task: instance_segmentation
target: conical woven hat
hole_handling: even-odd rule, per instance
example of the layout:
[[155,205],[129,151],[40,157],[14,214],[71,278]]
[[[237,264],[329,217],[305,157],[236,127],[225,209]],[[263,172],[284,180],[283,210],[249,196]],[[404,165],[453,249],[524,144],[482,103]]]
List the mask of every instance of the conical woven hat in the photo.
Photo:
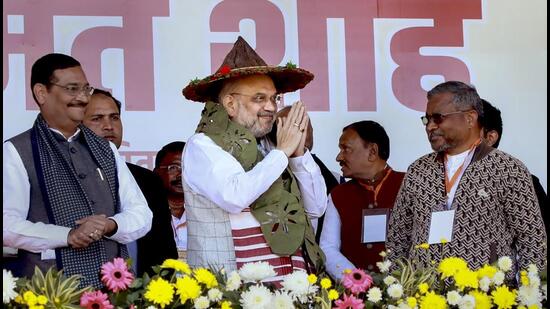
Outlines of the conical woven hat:
[[224,80],[251,75],[260,74],[266,74],[272,78],[278,93],[282,93],[295,91],[304,87],[314,78],[313,74],[306,70],[298,68],[294,65],[289,63],[285,66],[268,66],[264,60],[257,54],[243,38],[239,36],[232,49],[227,55],[219,69],[213,74],[201,80],[193,80],[182,90],[183,94],[187,99],[200,102],[217,101],[217,97]]

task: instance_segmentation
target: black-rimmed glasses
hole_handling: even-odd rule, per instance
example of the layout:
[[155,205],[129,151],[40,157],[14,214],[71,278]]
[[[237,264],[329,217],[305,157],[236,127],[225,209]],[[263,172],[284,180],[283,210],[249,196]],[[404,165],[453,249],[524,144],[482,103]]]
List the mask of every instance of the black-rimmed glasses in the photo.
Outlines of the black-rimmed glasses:
[[421,117],[421,120],[424,126],[428,125],[430,121],[432,121],[436,124],[438,125],[442,123],[447,117],[456,114],[464,113],[472,110],[466,110],[464,111],[458,111],[447,113],[438,113],[430,114],[432,115],[426,114],[427,115]]

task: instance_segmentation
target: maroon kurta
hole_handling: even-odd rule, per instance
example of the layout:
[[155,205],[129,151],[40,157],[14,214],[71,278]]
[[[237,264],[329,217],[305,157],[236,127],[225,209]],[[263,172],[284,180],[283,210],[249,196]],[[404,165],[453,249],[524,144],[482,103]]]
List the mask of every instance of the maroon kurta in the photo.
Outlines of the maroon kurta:
[[[365,209],[392,209],[405,173],[399,172],[391,170],[387,178],[382,183],[377,195],[377,199],[375,204],[374,194],[374,190],[369,190],[355,180],[339,185],[331,191],[332,200],[339,214],[342,223],[341,228],[341,252],[347,258],[357,267],[365,270],[374,271],[377,262],[383,260],[378,254],[386,248],[384,242],[372,243],[361,243],[363,217],[362,212]],[[386,221],[389,222],[389,216]]]

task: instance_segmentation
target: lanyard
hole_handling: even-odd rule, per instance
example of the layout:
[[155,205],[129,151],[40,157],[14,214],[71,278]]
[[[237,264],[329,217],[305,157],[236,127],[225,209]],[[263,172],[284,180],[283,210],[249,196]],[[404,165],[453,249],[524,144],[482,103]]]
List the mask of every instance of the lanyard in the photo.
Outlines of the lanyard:
[[387,171],[385,175],[378,185],[374,186],[364,184],[360,182],[359,183],[365,188],[370,191],[373,191],[374,193],[374,204],[377,205],[377,197],[380,190],[383,184],[389,176],[392,170],[389,166]]
[[481,140],[477,139],[470,147],[467,155],[462,163],[456,171],[449,180],[449,175],[447,173],[446,164],[448,160],[448,157],[446,153],[445,155],[445,186],[447,195],[448,195],[455,184],[464,167],[465,162],[467,161],[470,155],[475,148],[480,144]]

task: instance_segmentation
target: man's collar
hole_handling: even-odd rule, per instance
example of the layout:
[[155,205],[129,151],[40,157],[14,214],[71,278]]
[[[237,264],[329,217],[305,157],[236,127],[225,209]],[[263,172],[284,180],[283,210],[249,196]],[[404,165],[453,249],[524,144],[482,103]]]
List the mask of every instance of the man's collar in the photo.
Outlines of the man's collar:
[[77,138],[81,131],[80,128],[77,128],[76,132],[68,138],[66,138],[62,132],[54,128],[52,128],[50,127],[49,129],[54,132],[61,136],[65,140],[69,142],[71,142]]

